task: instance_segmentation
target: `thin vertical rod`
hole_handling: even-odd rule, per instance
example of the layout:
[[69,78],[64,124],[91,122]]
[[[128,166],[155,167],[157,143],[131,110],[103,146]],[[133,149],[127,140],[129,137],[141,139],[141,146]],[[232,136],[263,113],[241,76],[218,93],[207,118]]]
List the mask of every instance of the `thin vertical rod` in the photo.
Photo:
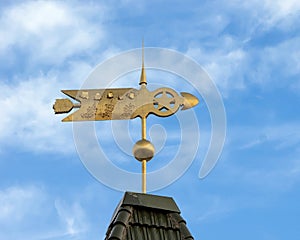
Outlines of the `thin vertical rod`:
[[[142,160],[142,192],[145,193],[146,193],[146,160]],[[146,140],[146,117],[142,117],[141,119],[142,127],[142,139],[145,140]]]
[[[144,67],[144,41],[143,39],[142,46],[142,68],[140,80],[140,85],[145,88],[147,84],[146,77],[146,75]],[[142,192],[145,193],[146,193],[146,160],[142,160]],[[142,117],[141,119],[142,131],[142,139],[145,140],[146,140],[146,117]]]
[[146,193],[146,160],[142,160],[142,193]]
[[145,140],[146,140],[146,118],[144,117],[141,118],[142,122],[142,139]]

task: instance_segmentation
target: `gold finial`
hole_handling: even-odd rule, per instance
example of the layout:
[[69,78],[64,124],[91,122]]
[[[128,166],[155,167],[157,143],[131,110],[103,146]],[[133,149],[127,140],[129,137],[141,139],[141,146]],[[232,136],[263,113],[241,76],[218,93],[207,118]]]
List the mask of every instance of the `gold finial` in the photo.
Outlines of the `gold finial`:
[[144,66],[144,39],[142,42],[142,68],[141,72],[140,83],[138,84],[142,85],[146,85],[147,83],[146,78],[146,74]]

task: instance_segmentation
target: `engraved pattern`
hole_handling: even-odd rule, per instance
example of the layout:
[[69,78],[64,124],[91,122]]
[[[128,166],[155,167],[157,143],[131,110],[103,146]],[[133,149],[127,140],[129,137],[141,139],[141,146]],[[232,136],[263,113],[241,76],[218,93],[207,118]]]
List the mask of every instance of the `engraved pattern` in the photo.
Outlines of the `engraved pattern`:
[[105,104],[105,108],[103,114],[102,112],[102,117],[105,118],[109,118],[109,119],[111,118],[114,107],[114,105],[112,104]]
[[135,105],[131,103],[130,103],[126,105],[125,105],[123,109],[124,112],[121,114],[122,119],[123,118],[130,118],[135,108]]
[[81,114],[80,116],[83,118],[88,119],[95,118],[96,108],[96,104],[94,103],[93,105],[88,107],[86,112]]

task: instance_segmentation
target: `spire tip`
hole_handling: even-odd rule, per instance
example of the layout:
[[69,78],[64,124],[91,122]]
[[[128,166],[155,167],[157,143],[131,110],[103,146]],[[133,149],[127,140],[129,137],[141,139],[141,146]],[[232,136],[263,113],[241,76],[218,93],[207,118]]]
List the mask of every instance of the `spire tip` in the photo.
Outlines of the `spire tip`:
[[142,44],[142,68],[141,72],[140,83],[138,84],[143,85],[147,85],[146,76],[146,74],[144,66],[144,39],[143,37]]

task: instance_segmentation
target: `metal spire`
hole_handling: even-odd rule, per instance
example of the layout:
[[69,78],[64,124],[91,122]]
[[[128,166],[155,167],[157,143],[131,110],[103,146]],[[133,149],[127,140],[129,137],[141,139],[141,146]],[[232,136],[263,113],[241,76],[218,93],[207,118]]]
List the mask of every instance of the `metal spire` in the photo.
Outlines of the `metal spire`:
[[144,41],[143,39],[142,46],[142,68],[141,72],[140,83],[138,84],[143,85],[147,85],[146,76],[146,74],[144,66]]
[[[154,154],[154,148],[152,144],[146,140],[146,117],[144,116],[142,117],[141,118],[141,123],[142,133],[141,131],[142,136],[143,148],[147,148],[146,149],[150,147],[152,149],[153,147],[153,156]],[[146,74],[144,64],[144,40],[143,38],[142,45],[142,67],[141,72],[140,83],[139,83],[142,87],[146,88],[147,83],[146,78]],[[146,165],[147,162],[145,158],[141,160],[142,164],[142,192],[145,193],[146,193],[146,178],[147,174]]]

